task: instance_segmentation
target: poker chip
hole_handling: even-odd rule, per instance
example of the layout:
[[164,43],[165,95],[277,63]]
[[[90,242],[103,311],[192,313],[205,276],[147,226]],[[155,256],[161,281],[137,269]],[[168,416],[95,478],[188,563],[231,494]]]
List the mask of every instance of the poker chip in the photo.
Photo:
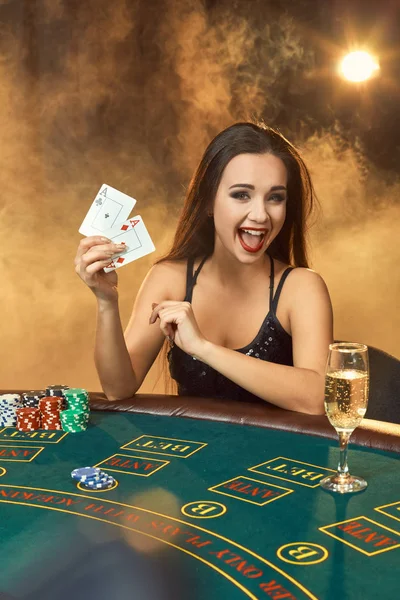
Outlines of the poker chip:
[[90,409],[89,402],[89,396],[86,390],[82,388],[71,388],[64,391],[64,395],[68,408],[60,413],[60,417],[63,430],[73,433],[85,431],[89,420]]
[[66,407],[65,403],[64,396],[65,391],[69,389],[69,386],[63,385],[50,385],[46,387],[46,395],[48,398],[53,397],[58,397],[63,399],[62,402],[62,406],[60,410]]
[[62,425],[60,419],[59,414],[50,417],[46,416],[42,416],[41,423],[41,428],[45,430],[60,430],[62,429]]
[[63,409],[64,405],[64,398],[56,396],[48,397],[47,396],[39,400],[39,407],[42,414],[47,413],[52,413],[55,411],[59,411]]
[[115,480],[112,476],[108,475],[106,480],[102,482],[93,482],[89,481],[81,482],[81,486],[87,489],[94,490],[92,489],[100,490],[104,489],[108,489],[114,486],[116,482]]
[[16,426],[19,431],[23,431],[27,432],[30,431],[34,431],[40,428],[40,410],[37,408],[20,408],[16,410],[17,421],[16,422]]
[[97,476],[101,473],[101,469],[94,467],[83,467],[75,469],[71,472],[71,477],[76,480],[81,482],[82,481],[86,480],[87,478],[91,478]]
[[79,412],[68,409],[60,412],[60,417],[62,428],[63,430],[68,432],[73,433],[81,432],[86,430],[89,417],[88,412]]
[[64,392],[69,389],[69,386],[63,385],[51,385],[46,387],[46,394],[48,397],[55,396],[62,397],[64,396]]
[[45,396],[39,400],[39,407],[41,415],[41,425],[42,429],[47,430],[61,430],[62,426],[60,418],[60,412],[63,408],[64,404],[64,398],[60,396]]
[[93,477],[89,477],[87,478],[83,481],[80,483],[84,483],[90,486],[99,483],[104,483],[108,481],[109,475],[102,471],[99,475]]
[[88,396],[88,391],[83,388],[67,388],[64,393],[68,396],[76,396],[85,395],[87,398]]
[[[0,427],[16,427],[21,431],[33,431],[40,428],[47,430],[62,430],[73,433],[85,431],[89,421],[90,408],[88,392],[82,388],[70,388],[65,385],[50,385],[44,390],[32,390],[23,393],[22,398],[18,393],[4,394],[0,395]],[[16,413],[20,409],[33,412]]]
[[43,390],[31,390],[33,391],[26,392],[22,394],[23,399],[22,402],[23,402],[23,406],[29,408],[38,408],[40,399],[46,396],[46,392]]
[[84,488],[90,490],[97,490],[108,489],[114,486],[116,482],[113,477],[96,467],[83,467],[75,469],[71,472],[71,477]]
[[18,394],[12,394],[4,394],[0,395],[0,427],[15,427],[17,424],[17,410],[23,406],[21,396]]
[[89,408],[89,397],[87,391],[81,388],[73,388],[65,391],[65,397],[68,404],[68,409],[75,409],[80,410]]
[[69,389],[64,391],[64,393],[65,397],[72,398],[88,398],[89,396],[88,391],[82,388],[71,388]]

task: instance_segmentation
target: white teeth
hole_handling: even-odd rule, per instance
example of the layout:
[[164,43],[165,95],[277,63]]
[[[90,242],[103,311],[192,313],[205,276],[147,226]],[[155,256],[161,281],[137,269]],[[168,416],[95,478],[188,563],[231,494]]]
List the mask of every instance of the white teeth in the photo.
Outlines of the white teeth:
[[261,236],[265,234],[265,232],[259,232],[251,230],[243,229],[240,230],[251,235],[256,236]]

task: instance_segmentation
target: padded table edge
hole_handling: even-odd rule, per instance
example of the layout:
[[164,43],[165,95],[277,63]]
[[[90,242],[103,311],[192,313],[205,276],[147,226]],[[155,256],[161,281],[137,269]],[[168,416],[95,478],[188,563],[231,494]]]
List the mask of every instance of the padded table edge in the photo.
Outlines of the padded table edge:
[[[223,401],[211,398],[150,394],[138,394],[131,398],[115,401],[108,401],[104,394],[95,392],[90,394],[92,410],[121,411],[134,412],[175,417],[182,417],[248,425],[287,431],[337,440],[337,435],[325,415],[311,415],[283,409],[267,403],[248,403],[233,401]],[[400,425],[391,423],[364,419],[361,424],[353,433],[350,440],[351,444],[393,452],[400,452]]]
[[[337,435],[325,415],[312,415],[286,410],[265,402],[254,402],[223,401],[218,399],[210,398],[154,394],[137,394],[131,398],[115,401],[109,401],[103,393],[95,392],[90,392],[90,402],[91,410],[133,412],[163,416],[191,418],[262,427],[337,440]],[[392,452],[400,453],[400,425],[376,420],[364,419],[361,424],[353,433],[350,440],[350,444]],[[7,393],[24,393],[20,390],[0,390],[0,394]]]

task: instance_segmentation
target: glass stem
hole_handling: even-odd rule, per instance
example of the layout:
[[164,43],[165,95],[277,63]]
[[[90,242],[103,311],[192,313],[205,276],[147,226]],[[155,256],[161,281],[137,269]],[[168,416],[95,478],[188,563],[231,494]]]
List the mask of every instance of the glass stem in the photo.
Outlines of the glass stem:
[[345,432],[339,432],[338,435],[339,437],[340,455],[338,467],[338,475],[341,477],[349,477],[349,471],[347,462],[347,458],[348,444],[351,433]]

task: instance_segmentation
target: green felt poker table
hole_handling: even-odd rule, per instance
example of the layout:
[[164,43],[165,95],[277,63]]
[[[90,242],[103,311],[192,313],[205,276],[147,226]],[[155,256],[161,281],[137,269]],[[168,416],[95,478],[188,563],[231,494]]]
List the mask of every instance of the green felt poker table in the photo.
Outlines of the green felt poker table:
[[[349,452],[349,469],[369,481],[366,491],[349,495],[334,495],[321,489],[318,482],[337,468],[338,454],[336,434],[324,416],[308,416],[264,404],[225,402],[212,399],[142,394],[121,402],[108,402],[102,394],[92,393],[90,424],[86,432],[42,431],[23,433],[9,427],[0,432],[0,598],[17,599],[111,598],[148,600],[263,599],[373,600],[380,597],[399,598],[400,546],[400,426],[366,419],[354,433]],[[96,465],[116,479],[115,487],[105,490],[87,490],[70,478],[72,469]]]

